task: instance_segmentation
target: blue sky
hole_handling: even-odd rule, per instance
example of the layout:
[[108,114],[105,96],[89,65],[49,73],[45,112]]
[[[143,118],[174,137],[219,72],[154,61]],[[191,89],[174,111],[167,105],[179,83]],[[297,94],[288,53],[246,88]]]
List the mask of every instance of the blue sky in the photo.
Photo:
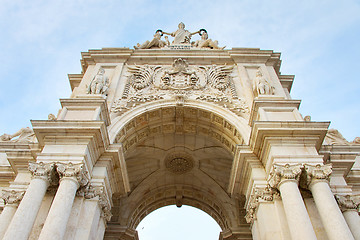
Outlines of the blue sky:
[[360,2],[356,0],[336,0],[298,1],[278,0],[266,1],[252,0],[192,1],[188,0],[158,1],[135,0],[131,1],[82,1],[78,0],[52,1],[0,0],[0,68],[1,72],[0,83],[0,133],[13,133],[22,127],[30,126],[30,119],[46,119],[49,113],[57,114],[60,107],[59,98],[66,98],[70,96],[70,86],[67,79],[67,73],[80,73],[80,52],[105,47],[131,47],[151,38],[157,28],[169,32],[176,30],[179,22],[183,20],[188,30],[195,31],[201,28],[207,29],[210,38],[218,40],[220,46],[235,47],[257,47],[282,53],[282,74],[295,74],[292,98],[302,100],[300,111],[304,115],[311,115],[313,121],[332,121],[331,127],[336,128],[350,141],[360,134],[359,70],[360,66]]

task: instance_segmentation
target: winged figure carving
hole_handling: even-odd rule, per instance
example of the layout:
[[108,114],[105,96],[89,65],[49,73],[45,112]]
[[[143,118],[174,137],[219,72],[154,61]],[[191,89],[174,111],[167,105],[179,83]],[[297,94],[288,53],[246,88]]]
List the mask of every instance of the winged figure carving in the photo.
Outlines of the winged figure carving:
[[160,67],[158,66],[140,65],[137,65],[133,66],[128,66],[128,70],[131,74],[129,78],[129,81],[132,87],[137,90],[141,90],[148,86],[152,83],[153,79],[153,75],[155,71],[155,70]]
[[221,91],[223,91],[229,87],[230,85],[230,75],[232,71],[234,66],[220,65],[221,66],[214,65],[210,67],[209,67],[207,73],[208,71],[208,83],[213,87]]

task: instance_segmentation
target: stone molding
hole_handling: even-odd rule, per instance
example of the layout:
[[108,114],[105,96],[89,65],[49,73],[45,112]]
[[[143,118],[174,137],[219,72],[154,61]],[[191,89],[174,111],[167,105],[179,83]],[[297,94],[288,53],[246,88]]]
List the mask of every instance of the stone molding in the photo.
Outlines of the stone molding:
[[294,181],[298,183],[299,181],[300,176],[303,167],[302,164],[294,164],[292,165],[288,164],[282,165],[278,164],[274,164],[270,173],[269,179],[268,182],[271,187],[276,189],[279,188],[280,184],[286,181]]
[[304,169],[306,174],[307,180],[307,184],[310,185],[317,181],[324,181],[329,182],[329,177],[332,172],[332,165],[330,164],[322,165],[318,164],[316,165],[304,164]]
[[98,200],[99,205],[101,210],[101,217],[102,217],[108,221],[110,221],[111,217],[112,217],[111,210],[111,205],[107,195],[103,186],[94,186],[90,184],[86,185],[88,186],[85,186],[78,191],[77,195],[80,196],[84,197],[86,199],[90,200],[90,199],[94,200]]
[[360,196],[358,195],[335,195],[335,197],[340,208],[342,212],[349,211],[347,210],[352,210],[359,211],[360,200]]
[[87,172],[84,168],[84,163],[80,163],[74,164],[70,162],[68,163],[55,163],[57,172],[58,172],[60,179],[60,181],[64,179],[65,178],[71,179],[75,181],[80,185],[78,186],[84,186],[87,184],[89,180],[87,176]]
[[29,162],[29,164],[28,168],[31,173],[33,178],[38,178],[47,181],[50,185],[57,184],[57,179],[54,173],[56,172],[54,171],[55,167],[54,163],[34,162],[36,163]]
[[245,216],[247,223],[253,223],[256,218],[256,214],[259,204],[265,202],[271,202],[276,198],[274,197],[279,196],[279,193],[274,189],[269,186],[265,186],[267,187],[256,187],[253,189],[253,193],[251,194],[249,202],[247,206],[247,212]]
[[5,205],[11,204],[18,205],[22,199],[25,193],[25,190],[11,190],[3,189],[1,194],[1,198],[4,200]]

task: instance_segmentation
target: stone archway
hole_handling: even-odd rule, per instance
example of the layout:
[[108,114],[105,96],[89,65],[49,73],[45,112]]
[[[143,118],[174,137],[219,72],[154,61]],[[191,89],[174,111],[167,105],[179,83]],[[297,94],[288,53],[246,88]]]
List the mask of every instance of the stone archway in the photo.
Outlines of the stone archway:
[[236,145],[245,143],[238,129],[223,116],[203,109],[187,106],[172,105],[155,108],[137,115],[122,125],[114,138],[115,143],[122,143],[131,190],[127,196],[114,195],[113,216],[109,227],[121,226],[121,229],[129,229],[134,230],[143,218],[153,211],[161,207],[174,204],[178,206],[187,205],[195,207],[209,214],[219,225],[223,232],[238,232],[242,229],[247,229],[241,231],[249,233],[249,227],[245,222],[243,209],[244,199],[233,198],[227,192],[230,174]]

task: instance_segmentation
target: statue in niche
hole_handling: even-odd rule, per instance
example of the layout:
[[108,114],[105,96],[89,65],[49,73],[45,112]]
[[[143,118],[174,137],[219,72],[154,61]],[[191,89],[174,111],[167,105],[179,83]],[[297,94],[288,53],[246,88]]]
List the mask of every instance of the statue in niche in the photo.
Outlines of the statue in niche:
[[94,77],[89,86],[88,89],[87,93],[90,94],[98,94],[107,95],[109,83],[109,80],[107,76],[105,76],[105,70],[106,69],[100,68],[97,75],[95,76]]
[[[32,129],[28,127],[24,128],[21,128],[20,130],[13,134],[12,135],[8,134],[4,134],[0,136],[0,142],[10,142],[27,143],[36,142],[36,138],[34,133]],[[19,138],[16,138],[17,137]]]
[[173,44],[190,44],[191,37],[196,34],[201,32],[199,31],[192,33],[185,29],[185,24],[181,22],[180,22],[178,26],[178,28],[175,32],[169,33],[163,32],[163,34],[169,35],[175,38],[174,39],[172,43]]
[[170,45],[170,43],[167,36],[165,36],[165,39],[166,41],[161,40],[161,38],[163,35],[163,34],[162,30],[157,30],[155,34],[154,33],[154,38],[150,41],[146,41],[142,44],[140,45],[138,42],[137,46],[134,46],[134,49],[144,49],[157,48],[161,48],[165,46]]
[[274,88],[266,78],[265,78],[259,68],[256,73],[255,84],[256,91],[258,95],[274,95]]
[[212,39],[208,39],[208,35],[206,30],[204,29],[200,29],[199,34],[201,37],[201,39],[196,41],[197,42],[193,42],[193,46],[201,48],[219,49],[223,49],[226,47],[219,47],[218,45],[218,41],[212,41]]

